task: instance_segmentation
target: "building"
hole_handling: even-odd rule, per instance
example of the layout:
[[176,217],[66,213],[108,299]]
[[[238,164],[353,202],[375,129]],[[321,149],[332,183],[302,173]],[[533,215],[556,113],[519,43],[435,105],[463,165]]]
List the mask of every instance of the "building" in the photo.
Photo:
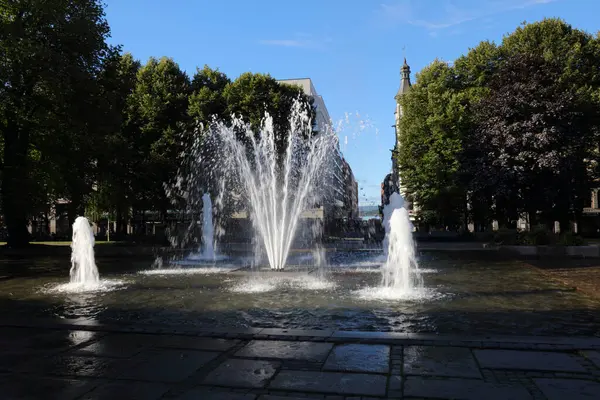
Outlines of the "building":
[[346,213],[345,217],[350,220],[359,219],[358,196],[358,185],[351,168],[347,161],[343,159],[343,164],[345,187],[345,193],[344,208]]
[[310,78],[301,78],[299,79],[288,79],[278,80],[278,83],[283,84],[298,86],[303,90],[306,95],[312,97],[316,115],[315,120],[313,123],[313,130],[316,132],[320,132],[331,128],[331,119],[323,99],[321,95],[318,94]]
[[391,150],[392,172],[385,177],[381,185],[381,193],[382,201],[381,208],[389,203],[389,196],[395,192],[400,192],[407,202],[409,214],[414,221],[414,212],[417,208],[410,199],[410,195],[402,185],[396,158],[399,148],[400,121],[403,115],[403,111],[400,102],[400,98],[405,94],[409,92],[411,87],[410,74],[410,69],[405,57],[400,72],[400,87],[395,97],[396,101],[396,105],[394,115],[395,122],[393,126],[395,135],[395,147]]
[[[331,157],[328,157],[330,165],[326,167],[325,182],[318,186],[323,187],[323,218],[327,220],[341,219],[348,216],[346,197],[346,186],[347,182],[345,178],[344,165],[345,161],[340,150],[339,141],[336,135],[336,140],[332,150]],[[318,94],[310,78],[303,78],[301,79],[291,79],[277,80],[281,84],[285,84],[297,86],[303,89],[304,93],[312,98],[316,116],[313,122],[313,130],[316,132],[323,132],[332,129],[331,119],[322,96]]]

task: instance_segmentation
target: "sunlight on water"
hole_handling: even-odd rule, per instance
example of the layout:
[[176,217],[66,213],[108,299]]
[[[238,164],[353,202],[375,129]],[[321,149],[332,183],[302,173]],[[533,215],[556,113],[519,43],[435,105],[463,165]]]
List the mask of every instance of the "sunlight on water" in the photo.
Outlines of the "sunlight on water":
[[258,293],[284,289],[313,290],[326,290],[336,288],[336,283],[318,276],[306,275],[300,275],[298,276],[253,276],[238,283],[232,286],[230,290],[237,293]]
[[47,293],[77,293],[100,292],[107,292],[125,288],[126,281],[120,280],[103,279],[95,283],[84,283],[72,282],[61,284],[48,288],[42,289],[42,292]]
[[236,268],[234,267],[201,267],[199,268],[169,268],[155,269],[140,271],[139,274],[146,275],[185,275],[208,274],[213,274],[226,273],[230,272]]
[[404,291],[399,291],[392,287],[368,287],[355,291],[356,297],[362,300],[373,301],[407,301],[422,302],[442,299],[444,296],[433,289],[421,288]]

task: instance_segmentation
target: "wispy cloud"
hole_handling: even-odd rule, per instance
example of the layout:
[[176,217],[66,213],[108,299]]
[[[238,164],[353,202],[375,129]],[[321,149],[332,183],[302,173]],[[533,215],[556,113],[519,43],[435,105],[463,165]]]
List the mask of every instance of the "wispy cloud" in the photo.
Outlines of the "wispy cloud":
[[435,8],[425,6],[422,1],[410,0],[398,0],[392,3],[383,3],[376,13],[390,23],[405,23],[428,30],[432,36],[436,36],[438,31],[457,26],[468,22],[490,17],[514,10],[527,8],[538,5],[551,3],[559,0],[480,0],[461,2],[462,6],[457,6],[452,0],[446,0],[436,4]]
[[319,39],[313,38],[311,35],[299,33],[292,38],[285,39],[281,38],[273,39],[267,39],[259,40],[258,43],[262,45],[285,47],[299,48],[314,49],[324,49],[332,40],[331,38],[327,38]]

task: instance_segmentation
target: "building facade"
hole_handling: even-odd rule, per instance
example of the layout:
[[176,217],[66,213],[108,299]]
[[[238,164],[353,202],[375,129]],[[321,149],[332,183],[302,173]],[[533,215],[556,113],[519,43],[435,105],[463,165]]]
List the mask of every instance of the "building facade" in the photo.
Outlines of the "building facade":
[[[329,164],[325,167],[324,181],[318,186],[323,190],[322,197],[324,200],[322,205],[323,209],[323,218],[330,220],[347,217],[348,214],[346,198],[346,187],[347,181],[345,178],[344,165],[345,161],[340,150],[339,140],[336,135],[334,144],[332,147],[330,157],[327,158]],[[325,132],[332,129],[331,119],[322,96],[318,94],[310,78],[302,78],[300,79],[291,79],[277,80],[281,84],[286,84],[300,87],[306,95],[312,97],[315,110],[315,119],[313,122],[313,130],[316,132]]]
[[346,218],[350,220],[354,220],[359,218],[358,189],[358,184],[351,168],[347,161],[344,158],[343,160],[345,188],[345,193],[344,208],[346,212]]

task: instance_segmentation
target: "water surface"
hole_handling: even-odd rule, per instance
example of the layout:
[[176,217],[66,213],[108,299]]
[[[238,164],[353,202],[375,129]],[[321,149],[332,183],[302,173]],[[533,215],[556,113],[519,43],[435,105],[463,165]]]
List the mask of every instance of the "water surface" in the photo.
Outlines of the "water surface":
[[[337,253],[329,258],[332,265],[323,277],[313,270],[253,273],[236,270],[240,265],[223,265],[210,271],[199,271],[180,266],[175,273],[147,272],[151,267],[152,260],[114,259],[97,259],[101,278],[123,283],[108,290],[89,293],[72,293],[53,290],[58,285],[68,282],[69,260],[52,258],[29,261],[0,260],[0,318],[15,316],[84,318],[113,323],[119,322],[207,327],[260,327],[396,331],[475,335],[480,334],[557,335],[600,335],[600,322],[596,317],[600,309],[600,301],[557,281],[553,281],[540,270],[519,262],[463,260],[437,257],[421,257],[426,294],[425,298],[397,301],[381,301],[358,295],[366,288],[378,286],[381,275],[375,270],[382,260],[372,253]],[[308,258],[298,257],[296,264]]]

